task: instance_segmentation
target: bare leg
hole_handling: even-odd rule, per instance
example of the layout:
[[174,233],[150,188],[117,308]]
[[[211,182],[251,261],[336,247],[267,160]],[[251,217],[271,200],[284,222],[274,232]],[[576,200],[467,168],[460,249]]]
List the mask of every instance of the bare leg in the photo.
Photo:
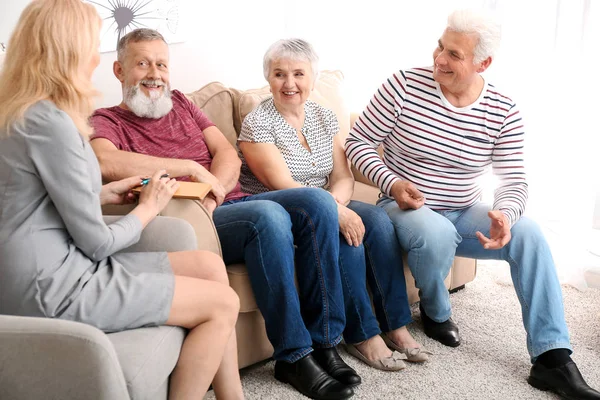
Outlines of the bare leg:
[[[169,399],[202,399],[223,361],[225,350],[230,351],[230,343],[239,311],[239,299],[233,290],[226,284],[196,277],[182,276],[182,273],[190,268],[207,271],[212,271],[225,268],[221,259],[213,253],[202,251],[192,251],[188,252],[168,253],[175,276],[175,290],[173,302],[167,324],[186,327],[190,330],[183,344],[178,362],[171,378]],[[236,368],[237,382],[239,382],[239,375]],[[238,390],[241,392],[241,383]]]
[[[229,286],[229,283],[225,267],[221,258],[214,253],[204,252],[176,252],[168,254],[174,273],[178,276],[186,276],[220,283]],[[244,398],[239,372],[237,353],[237,343],[234,329],[230,336],[223,355],[222,361],[212,382],[214,391],[217,398],[227,400],[235,400]],[[190,256],[190,253],[197,256]]]

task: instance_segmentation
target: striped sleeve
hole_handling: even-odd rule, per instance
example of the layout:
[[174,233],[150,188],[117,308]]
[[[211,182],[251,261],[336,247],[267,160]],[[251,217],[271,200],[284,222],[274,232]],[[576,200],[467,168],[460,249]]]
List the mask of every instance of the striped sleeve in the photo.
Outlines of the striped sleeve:
[[355,167],[366,177],[377,185],[386,195],[391,196],[390,192],[394,183],[401,179],[389,169],[379,155],[377,149],[388,135],[392,132],[402,108],[406,93],[406,78],[403,71],[399,71],[391,76],[388,80],[384,82],[374,95],[364,111],[356,121],[349,134],[345,145],[346,155]]
[[507,217],[511,225],[515,224],[524,212],[528,196],[524,158],[524,127],[521,115],[516,105],[513,104],[506,117],[495,145],[492,156],[492,166],[494,175],[498,178],[499,183],[495,191],[493,209],[502,211]]

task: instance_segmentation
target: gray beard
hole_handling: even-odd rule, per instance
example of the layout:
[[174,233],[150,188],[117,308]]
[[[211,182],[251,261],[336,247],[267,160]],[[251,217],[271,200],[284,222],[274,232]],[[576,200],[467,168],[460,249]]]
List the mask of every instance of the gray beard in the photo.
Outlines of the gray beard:
[[159,94],[155,94],[150,97],[146,95],[140,90],[140,86],[142,83],[149,84],[157,84],[162,85],[162,82],[158,81],[142,81],[134,86],[123,88],[123,96],[124,102],[131,112],[132,112],[139,117],[155,119],[159,119],[168,114],[174,106],[171,97],[171,90],[167,85],[163,85],[162,90]]

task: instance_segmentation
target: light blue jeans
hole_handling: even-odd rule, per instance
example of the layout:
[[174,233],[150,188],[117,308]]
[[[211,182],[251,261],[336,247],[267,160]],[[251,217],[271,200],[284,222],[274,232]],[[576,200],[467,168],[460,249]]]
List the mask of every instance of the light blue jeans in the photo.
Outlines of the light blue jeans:
[[532,362],[541,354],[549,350],[560,348],[571,350],[568,331],[565,321],[561,290],[550,249],[538,225],[526,217],[522,217],[511,229],[511,241],[500,250],[484,250],[475,233],[479,231],[489,237],[490,220],[487,214],[491,206],[479,203],[466,209],[436,212],[424,206],[417,210],[401,210],[393,199],[382,197],[377,203],[387,211],[394,226],[401,245],[408,255],[408,263],[420,293],[422,306],[429,317],[438,322],[443,322],[451,316],[451,306],[444,280],[448,274],[455,255],[475,259],[505,260],[509,265],[514,286],[521,305],[523,322],[527,335],[527,346]]

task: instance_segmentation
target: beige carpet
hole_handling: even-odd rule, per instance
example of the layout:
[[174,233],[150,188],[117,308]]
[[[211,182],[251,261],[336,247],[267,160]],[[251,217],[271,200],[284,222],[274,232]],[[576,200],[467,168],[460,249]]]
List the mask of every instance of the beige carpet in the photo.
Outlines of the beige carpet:
[[[435,353],[431,361],[423,365],[411,365],[405,370],[398,372],[383,372],[372,369],[340,350],[345,360],[359,372],[363,379],[363,384],[355,390],[354,399],[555,399],[559,397],[533,389],[526,382],[530,365],[525,342],[525,335],[520,316],[520,307],[509,278],[507,265],[488,263],[479,266],[476,280],[467,285],[465,289],[451,295],[455,320],[461,329],[462,345],[454,349],[443,346],[423,335],[417,308],[413,308],[414,322],[408,327],[417,340]],[[567,322],[570,329],[571,339],[575,352],[572,356],[590,385],[600,390],[600,290],[591,288],[583,293],[571,287],[563,286]],[[246,399],[305,399],[289,385],[282,384],[273,378],[274,361],[268,361],[242,370],[242,380]],[[214,394],[208,393],[207,398],[214,399]]]

